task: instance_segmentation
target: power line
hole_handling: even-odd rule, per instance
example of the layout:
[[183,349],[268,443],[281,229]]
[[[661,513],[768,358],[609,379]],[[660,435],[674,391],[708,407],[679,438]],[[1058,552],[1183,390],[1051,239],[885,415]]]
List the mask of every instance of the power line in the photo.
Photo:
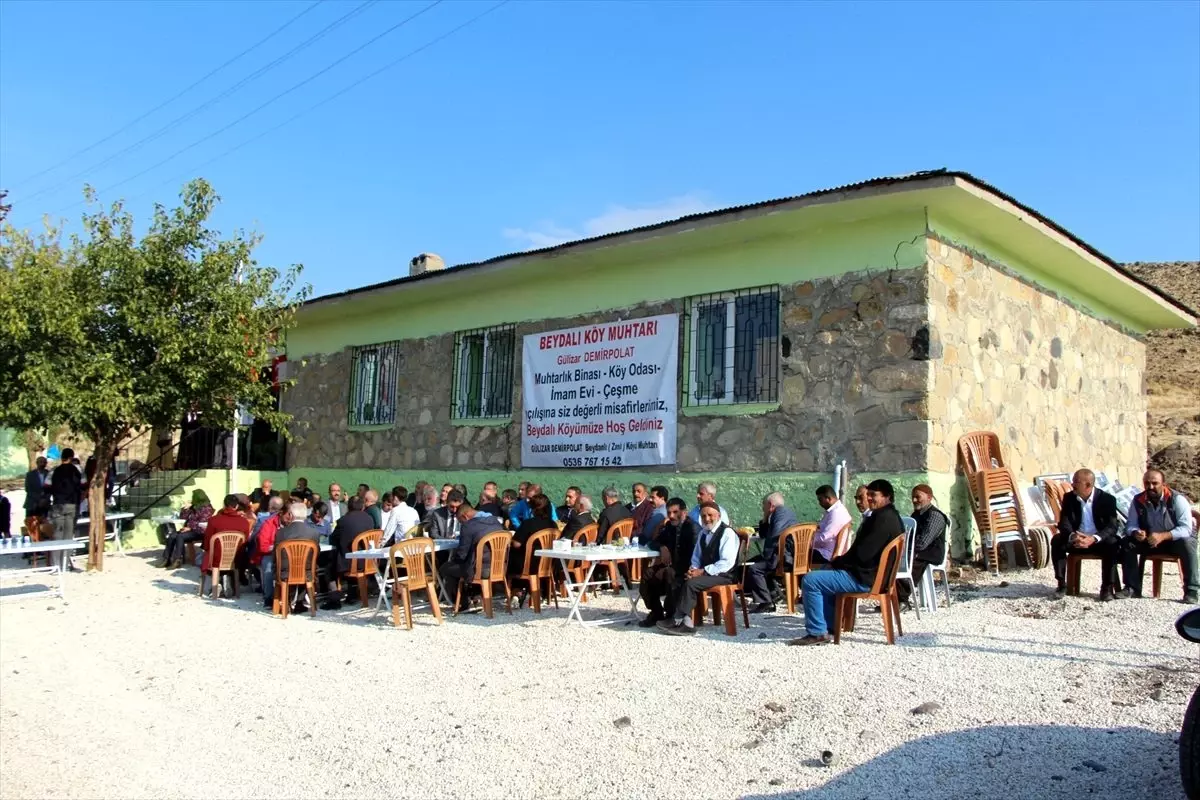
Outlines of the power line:
[[[156,184],[158,186],[174,182],[194,174],[205,167],[259,140],[327,104],[373,78],[446,39],[510,2],[510,0],[502,0],[496,4],[417,48],[365,75],[318,102],[304,109],[274,126],[263,131],[247,139],[185,172]],[[145,195],[144,193],[131,199],[135,200]]]
[[83,170],[72,175],[53,185],[23,197],[24,202],[57,190],[72,183],[78,179],[161,137],[181,124],[195,116],[292,57],[374,5],[378,4],[381,0],[365,0],[365,1],[271,62],[256,70],[200,105],[192,109],[134,143]]
[[[383,31],[311,75],[222,127],[193,142],[147,168],[104,189],[105,193],[124,185],[173,160],[184,153],[217,136],[233,127],[319,77],[386,36],[437,6],[445,0],[435,0],[420,10]],[[59,214],[84,202],[78,201],[54,213]],[[494,6],[476,17],[480,17],[499,6]],[[458,28],[464,27],[473,19]],[[377,70],[373,75],[383,70]]]
[[317,0],[266,36],[212,70],[174,95],[145,112],[117,130],[69,156],[53,165],[23,179],[17,184],[24,184],[55,170],[78,157],[109,141],[138,123],[181,97],[224,69],[272,39],[321,4],[325,0]]

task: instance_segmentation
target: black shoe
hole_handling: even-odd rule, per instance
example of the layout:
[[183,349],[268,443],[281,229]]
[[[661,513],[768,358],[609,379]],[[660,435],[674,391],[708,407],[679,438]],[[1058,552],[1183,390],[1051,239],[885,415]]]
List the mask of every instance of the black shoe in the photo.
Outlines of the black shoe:
[[1141,593],[1137,591],[1132,587],[1128,586],[1123,589],[1116,592],[1114,596],[1118,599],[1137,599],[1141,597]]
[[651,613],[637,623],[640,627],[647,628],[653,627],[664,618],[654,613]]
[[293,605],[291,612],[293,614],[301,614],[308,613],[309,609],[307,605]]
[[1196,605],[1200,604],[1200,593],[1193,591],[1187,591],[1181,601],[1184,604]]
[[1098,600],[1101,602],[1107,602],[1116,599],[1115,593],[1111,587],[1102,587],[1099,594]]
[[774,613],[776,610],[776,606],[772,603],[762,602],[764,603],[759,603],[749,609],[749,613],[753,614],[768,613]]
[[1054,596],[1061,596],[1065,594],[1067,590],[1067,587],[1065,581],[1059,580],[1056,587],[1054,591]]
[[660,630],[666,634],[680,636],[688,636],[696,633],[696,627],[686,625],[682,622],[677,624],[667,628],[662,628],[660,625]]
[[328,600],[320,606],[320,610],[333,611],[342,609],[343,605],[340,601],[332,600]]
[[263,605],[266,610],[273,611],[273,603],[272,599],[268,598],[263,600]]

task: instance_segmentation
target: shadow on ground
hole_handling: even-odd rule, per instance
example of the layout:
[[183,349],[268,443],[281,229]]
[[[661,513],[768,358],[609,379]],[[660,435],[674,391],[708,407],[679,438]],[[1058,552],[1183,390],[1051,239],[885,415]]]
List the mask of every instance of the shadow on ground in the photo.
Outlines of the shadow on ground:
[[[786,780],[773,787],[768,777],[742,795],[745,800],[781,800],[785,798],[809,798],[825,800],[908,797],[930,800],[971,797],[976,799],[1047,798],[1155,798],[1159,800],[1184,800],[1178,769],[1177,736],[1130,727],[1111,729],[1040,725],[992,726],[931,736],[898,746],[809,790],[786,790]],[[801,766],[808,770],[827,770],[811,759]]]

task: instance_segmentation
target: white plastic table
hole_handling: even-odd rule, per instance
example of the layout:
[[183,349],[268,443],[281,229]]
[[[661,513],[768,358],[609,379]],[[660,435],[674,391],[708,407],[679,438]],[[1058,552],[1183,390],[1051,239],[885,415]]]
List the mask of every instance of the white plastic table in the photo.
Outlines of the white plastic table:
[[[379,591],[379,597],[375,608],[377,612],[382,609],[390,611],[390,598],[387,592],[387,572],[376,569],[374,575]],[[369,559],[379,561],[387,561],[391,548],[377,547],[375,548],[348,552],[344,555],[349,559]],[[443,539],[432,538],[434,552],[443,552],[456,549],[459,544],[457,539]],[[443,591],[436,565],[431,566],[443,602],[448,602]]]
[[[629,616],[586,621],[581,617],[580,604],[583,596],[589,586],[598,586],[605,582],[593,582],[592,577],[597,565],[603,562],[629,561],[654,558],[660,553],[647,547],[620,547],[604,545],[594,545],[566,550],[544,549],[534,551],[535,556],[558,559],[563,562],[564,583],[571,605],[565,624],[569,624],[573,618],[581,625],[588,626],[602,625],[625,620],[635,615],[637,602],[640,598],[638,587],[626,585],[631,601]],[[581,561],[587,563],[588,567],[584,580],[578,583],[573,582],[571,574],[565,567],[568,561]],[[618,575],[617,579],[624,585],[624,579]]]
[[[113,533],[104,535],[105,540],[111,538],[115,539],[118,554],[124,555],[123,547],[121,539],[122,527],[122,522],[126,520],[132,520],[136,514],[130,512],[107,512],[104,521],[113,523]],[[90,524],[90,515],[85,515],[77,518],[76,527]],[[75,541],[88,543],[88,536],[75,537]]]
[[87,543],[73,540],[50,540],[18,546],[6,546],[0,549],[0,556],[16,556],[28,554],[45,553],[49,563],[52,553],[58,553],[58,564],[44,567],[0,571],[4,575],[47,572],[58,576],[57,590],[52,589],[15,595],[7,599],[22,599],[47,595],[59,597],[65,601],[65,588],[64,577],[67,561],[72,551],[85,548]]

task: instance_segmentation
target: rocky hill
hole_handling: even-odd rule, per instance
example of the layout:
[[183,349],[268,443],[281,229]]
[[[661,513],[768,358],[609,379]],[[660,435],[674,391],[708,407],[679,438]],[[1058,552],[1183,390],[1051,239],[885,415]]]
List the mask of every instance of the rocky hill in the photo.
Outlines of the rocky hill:
[[[1169,483],[1185,493],[1195,502],[1200,499],[1200,328],[1186,331],[1164,331],[1151,334],[1148,338],[1146,377],[1148,400],[1148,456],[1151,465],[1163,470]],[[1123,265],[1141,279],[1155,286],[1196,311],[1200,311],[1200,262],[1136,263]]]

